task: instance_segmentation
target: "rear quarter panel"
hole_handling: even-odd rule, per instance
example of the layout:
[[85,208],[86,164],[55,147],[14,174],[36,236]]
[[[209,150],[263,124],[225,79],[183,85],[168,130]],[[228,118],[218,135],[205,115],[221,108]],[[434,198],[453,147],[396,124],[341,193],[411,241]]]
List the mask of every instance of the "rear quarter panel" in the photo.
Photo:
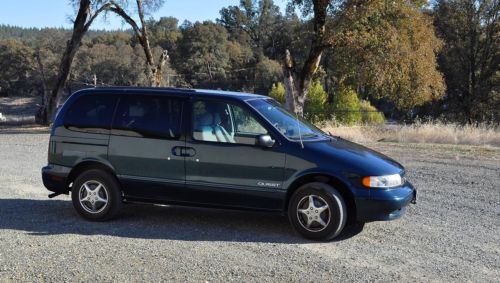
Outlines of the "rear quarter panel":
[[72,167],[85,160],[99,160],[107,162],[108,158],[108,154],[109,134],[103,133],[87,133],[75,131],[67,129],[63,126],[61,126],[56,129],[50,139],[49,156],[49,163],[70,167]]

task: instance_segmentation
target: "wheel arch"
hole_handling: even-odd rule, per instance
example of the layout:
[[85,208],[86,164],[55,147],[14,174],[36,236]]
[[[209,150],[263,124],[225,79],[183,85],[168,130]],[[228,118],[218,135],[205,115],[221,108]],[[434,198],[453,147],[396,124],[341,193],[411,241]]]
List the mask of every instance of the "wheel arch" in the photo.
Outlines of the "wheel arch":
[[97,169],[105,171],[109,173],[114,177],[116,178],[116,174],[112,166],[101,161],[95,160],[83,160],[75,165],[70,172],[66,181],[66,185],[71,191],[71,186],[72,184],[75,180],[82,172],[94,169]]
[[347,216],[348,214],[347,223],[352,225],[356,220],[356,205],[354,196],[347,184],[338,177],[332,174],[326,173],[314,172],[316,173],[308,173],[301,176],[294,180],[288,187],[287,191],[285,204],[284,211],[288,211],[288,207],[291,196],[295,193],[295,191],[303,185],[308,183],[315,182],[319,182],[328,184],[337,190],[343,198],[346,204],[347,208]]

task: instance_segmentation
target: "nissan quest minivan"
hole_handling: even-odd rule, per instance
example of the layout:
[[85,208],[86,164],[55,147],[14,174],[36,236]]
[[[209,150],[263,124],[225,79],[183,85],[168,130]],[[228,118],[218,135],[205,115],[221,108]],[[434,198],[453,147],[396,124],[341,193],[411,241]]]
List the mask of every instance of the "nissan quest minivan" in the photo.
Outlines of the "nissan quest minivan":
[[52,126],[48,151],[48,165],[42,168],[43,185],[53,193],[49,197],[71,193],[72,202],[77,212],[86,219],[96,221],[107,220],[117,215],[124,203],[134,202],[268,211],[286,214],[294,228],[305,237],[312,239],[329,240],[339,235],[345,226],[353,223],[396,219],[403,215],[408,204],[416,201],[416,190],[405,178],[405,170],[399,163],[388,157],[360,145],[326,134],[314,126],[290,113],[271,98],[259,95],[224,91],[159,88],[94,88],[79,91],[70,96],[59,111]]

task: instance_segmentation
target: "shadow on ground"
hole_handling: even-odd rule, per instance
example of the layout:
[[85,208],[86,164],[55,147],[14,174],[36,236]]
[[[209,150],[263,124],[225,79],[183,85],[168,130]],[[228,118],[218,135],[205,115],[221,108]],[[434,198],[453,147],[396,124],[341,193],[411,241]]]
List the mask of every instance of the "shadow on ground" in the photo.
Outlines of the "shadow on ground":
[[[130,204],[124,205],[122,212],[116,219],[106,222],[93,222],[85,221],[76,214],[69,200],[8,199],[0,199],[0,230],[7,229],[25,231],[32,235],[58,235],[62,234],[103,235],[132,238],[195,241],[261,242],[274,243],[310,243],[295,233],[285,217],[277,214],[179,207]],[[347,229],[336,241],[345,240],[361,232],[363,227],[358,225]]]
[[27,124],[24,122],[4,122],[0,123],[0,135],[24,134],[49,134],[50,132],[50,128],[32,124]]

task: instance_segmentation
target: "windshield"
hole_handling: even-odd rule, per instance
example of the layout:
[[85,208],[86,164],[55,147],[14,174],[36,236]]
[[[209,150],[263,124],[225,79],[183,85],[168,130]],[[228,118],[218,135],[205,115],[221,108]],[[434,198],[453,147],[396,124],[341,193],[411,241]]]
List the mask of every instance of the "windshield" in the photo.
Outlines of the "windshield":
[[284,135],[288,138],[293,140],[297,140],[301,138],[305,140],[312,139],[325,138],[326,134],[311,124],[299,117],[299,119],[293,114],[284,109],[280,104],[273,100],[269,99],[248,100],[249,103]]

